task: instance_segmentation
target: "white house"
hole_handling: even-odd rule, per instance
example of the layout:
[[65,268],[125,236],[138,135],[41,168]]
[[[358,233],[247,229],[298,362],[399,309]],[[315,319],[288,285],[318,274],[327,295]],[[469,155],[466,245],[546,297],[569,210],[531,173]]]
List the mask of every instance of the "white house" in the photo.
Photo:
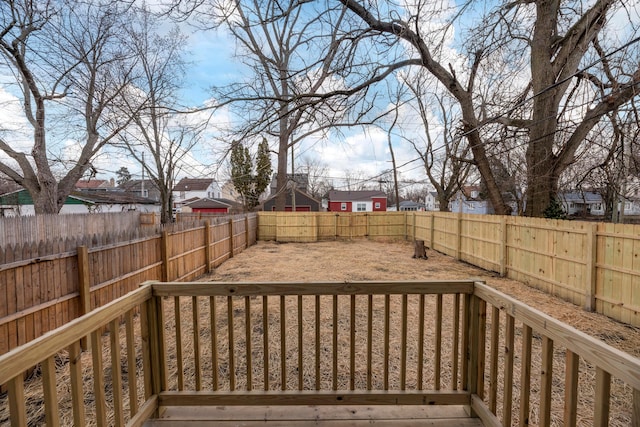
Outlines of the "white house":
[[428,192],[425,198],[425,210],[428,211],[439,211],[440,209],[440,203],[437,197],[437,193],[435,192],[430,192],[432,191]]
[[584,214],[597,215],[604,215],[605,208],[602,197],[599,193],[587,191],[573,191],[571,192],[563,192],[558,194],[558,198],[561,203],[566,214],[571,215],[580,215]]
[[192,201],[205,198],[212,199],[218,199],[222,198],[222,190],[219,184],[212,178],[183,178],[175,185],[172,192],[174,204],[177,209],[188,201]]
[[[133,194],[120,191],[108,191],[92,192],[76,191],[67,197],[65,203],[60,210],[60,214],[79,214],[136,211],[147,213],[153,212],[155,213],[160,212],[160,206],[156,201]],[[8,193],[0,196],[0,216],[24,216],[35,215],[35,211],[32,199],[28,192],[24,189]]]

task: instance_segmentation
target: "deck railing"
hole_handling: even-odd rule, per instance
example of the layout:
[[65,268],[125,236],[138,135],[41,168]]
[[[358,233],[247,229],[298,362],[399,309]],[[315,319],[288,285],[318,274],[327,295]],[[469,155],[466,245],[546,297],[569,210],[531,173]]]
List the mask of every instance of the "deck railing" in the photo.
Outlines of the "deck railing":
[[[439,282],[257,283],[151,283],[28,344],[0,357],[0,383],[9,383],[9,398],[0,400],[0,425],[10,420],[12,425],[140,425],[167,406],[404,404],[425,405],[464,405],[486,425],[608,425],[637,425],[640,408],[640,362],[476,281]],[[40,366],[33,378],[24,380],[22,372],[34,365]]]

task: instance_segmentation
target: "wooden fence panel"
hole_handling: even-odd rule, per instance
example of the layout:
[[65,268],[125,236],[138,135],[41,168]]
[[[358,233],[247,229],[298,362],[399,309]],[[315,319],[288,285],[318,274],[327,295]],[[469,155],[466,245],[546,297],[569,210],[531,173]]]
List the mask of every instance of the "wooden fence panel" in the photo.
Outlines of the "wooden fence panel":
[[[141,214],[137,212],[117,212],[119,213],[56,215],[46,215],[11,217],[0,217],[0,241],[4,244],[22,244],[26,242],[33,243],[53,241],[70,237],[74,238],[97,234],[104,234],[116,230],[126,231],[130,238],[136,233],[140,233]],[[153,233],[155,228],[147,226],[148,232]]]
[[317,232],[318,240],[333,240],[337,238],[337,224],[339,215],[330,211],[325,213],[317,213]]
[[[422,239],[430,248],[519,281],[581,306],[603,313],[617,320],[640,326],[640,226],[589,223],[581,221],[566,221],[535,218],[488,216],[438,212],[335,213],[286,213],[287,223],[280,226],[292,236],[299,234],[312,241],[313,231],[294,231],[295,227],[314,227],[308,216],[315,215],[316,240],[384,237],[392,239]],[[260,237],[270,236],[279,223],[282,213],[260,213],[260,228],[265,222],[269,232],[260,231]],[[296,216],[306,219],[297,223],[291,219]],[[279,239],[289,238],[283,235]]]
[[462,260],[490,271],[499,271],[500,267],[500,249],[502,244],[500,228],[501,226],[501,217],[496,216],[466,214],[462,216],[460,243],[461,245],[460,251]]
[[433,236],[434,241],[431,249],[433,249],[451,256],[456,256],[456,234],[457,214],[434,212],[433,217],[434,222],[433,227],[434,231]]
[[268,241],[269,240],[276,240],[276,234],[277,212],[260,212],[258,219],[258,240]]
[[634,225],[608,224],[599,224],[597,248],[596,275],[596,307],[597,311],[616,319],[635,325],[640,325],[640,264],[640,226]]
[[[122,242],[126,234],[109,233],[101,235],[94,234],[80,237],[76,236],[44,242],[38,244],[4,245],[0,250],[0,355],[12,349],[67,323],[81,315],[81,295],[89,292],[90,310],[100,307],[138,288],[141,283],[150,280],[162,280],[164,266],[163,260],[163,238],[158,234]],[[169,280],[191,280],[206,273],[206,267],[204,226],[194,223],[176,225],[168,235],[167,248]],[[210,227],[213,266],[219,265],[230,256],[231,246],[229,217],[212,219],[216,224]],[[258,220],[256,215],[233,218],[236,237],[235,251],[242,251],[248,242],[256,242]],[[78,246],[89,246],[86,250],[87,289],[81,289],[78,256]]]
[[317,223],[315,213],[284,212],[279,214],[277,218],[276,233],[276,240],[287,242],[312,242],[317,241]]
[[369,238],[396,239],[400,236],[404,238],[411,236],[411,233],[408,232],[408,212],[375,212],[367,214],[368,222],[368,231],[367,233]]

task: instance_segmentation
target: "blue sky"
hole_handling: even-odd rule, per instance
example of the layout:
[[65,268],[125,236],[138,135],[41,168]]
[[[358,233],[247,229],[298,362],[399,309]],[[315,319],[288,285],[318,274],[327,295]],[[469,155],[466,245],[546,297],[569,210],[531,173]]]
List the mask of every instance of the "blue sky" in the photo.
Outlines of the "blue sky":
[[[296,165],[300,164],[303,157],[319,159],[329,167],[328,175],[335,179],[337,187],[346,173],[375,178],[380,174],[392,168],[386,132],[375,128],[349,130],[343,137],[333,133],[328,138],[320,140],[312,138],[296,147]],[[222,31],[213,31],[203,32],[184,25],[182,30],[189,36],[187,48],[189,65],[187,69],[186,83],[181,92],[182,104],[192,107],[200,107],[210,100],[211,95],[209,88],[213,85],[224,85],[243,75],[242,66],[234,56],[235,47],[232,39]],[[188,163],[182,169],[178,177],[187,176],[197,177],[214,176],[222,180],[227,175],[217,167],[221,160],[215,156],[221,147],[212,147],[209,140],[201,145],[195,148]],[[115,176],[115,172],[122,166],[126,166],[136,178],[141,176],[141,167],[131,156],[108,148],[92,161],[98,172],[97,179],[107,179]],[[20,112],[20,103],[3,83],[0,87],[0,101],[10,101],[2,103],[3,126],[15,122],[17,127],[29,130],[24,117]],[[416,152],[406,144],[395,144],[395,152],[397,164],[409,164],[401,169],[402,176],[407,179],[424,179],[424,173],[417,162],[409,163],[417,157]],[[71,141],[60,141],[64,151],[69,153],[72,159],[79,148]],[[29,151],[31,137],[24,134],[25,151]],[[222,112],[213,119],[222,121],[231,119]],[[55,123],[49,123],[50,127],[55,127]]]
[[[303,157],[319,159],[329,167],[329,176],[335,179],[335,186],[341,185],[340,180],[348,173],[376,179],[377,175],[392,168],[386,133],[376,128],[350,130],[343,136],[332,135],[327,139],[320,140],[313,138],[302,142],[295,150],[296,155],[295,164],[300,165]],[[234,45],[232,39],[220,31],[200,32],[196,31],[189,34],[188,58],[193,63],[188,67],[187,78],[188,84],[182,91],[183,102],[190,106],[198,106],[208,101],[211,95],[208,88],[213,85],[222,85],[230,83],[236,79],[248,75],[242,64],[234,57]],[[406,144],[396,144],[394,150],[397,164],[401,165],[416,159],[417,155],[413,149]],[[401,174],[405,179],[422,180],[426,178],[419,162],[414,161],[401,169]],[[206,158],[207,154],[204,149],[196,158]],[[292,168],[289,160],[288,171]],[[275,170],[275,153],[273,157]],[[222,171],[221,176],[226,175]]]

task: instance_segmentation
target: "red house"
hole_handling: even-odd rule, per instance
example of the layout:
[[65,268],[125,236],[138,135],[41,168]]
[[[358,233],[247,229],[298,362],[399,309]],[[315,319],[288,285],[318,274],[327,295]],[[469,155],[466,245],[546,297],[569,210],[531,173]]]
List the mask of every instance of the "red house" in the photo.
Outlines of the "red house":
[[205,213],[226,214],[242,212],[241,205],[232,201],[221,199],[216,199],[202,198],[186,204],[182,206],[182,212]]
[[378,212],[387,210],[387,201],[386,194],[381,191],[341,191],[333,190],[329,192],[329,200],[328,211],[335,212]]

